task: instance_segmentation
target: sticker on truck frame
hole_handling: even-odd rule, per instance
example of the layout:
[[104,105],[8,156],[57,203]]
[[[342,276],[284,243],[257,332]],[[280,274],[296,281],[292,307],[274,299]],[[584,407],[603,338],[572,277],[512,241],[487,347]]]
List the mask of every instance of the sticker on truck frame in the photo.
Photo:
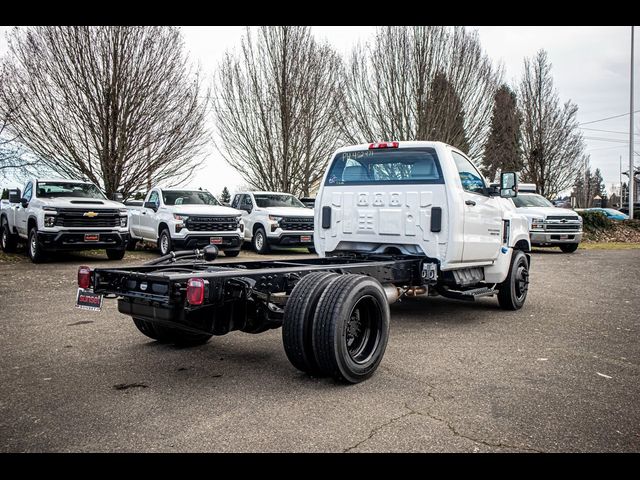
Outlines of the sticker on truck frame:
[[78,288],[76,300],[76,308],[95,311],[100,311],[102,303],[102,294],[97,294],[88,289]]

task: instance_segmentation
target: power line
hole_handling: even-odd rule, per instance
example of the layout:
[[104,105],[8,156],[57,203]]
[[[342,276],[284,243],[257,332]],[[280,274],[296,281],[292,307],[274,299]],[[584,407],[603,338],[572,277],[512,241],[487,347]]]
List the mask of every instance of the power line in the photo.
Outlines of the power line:
[[608,142],[613,143],[620,143],[628,145],[629,144],[628,140],[616,139],[612,139],[604,137],[593,137],[585,136],[584,138],[585,140],[600,141]]
[[[594,131],[611,133],[622,134],[628,135],[629,133],[628,132],[614,131],[608,130],[598,129],[583,127],[579,127],[580,129],[585,130]],[[640,134],[633,134],[639,136],[640,136]]]
[[[585,122],[578,124],[579,126],[582,125],[590,124],[604,121],[629,115],[629,113],[623,113],[625,114],[615,115],[617,116],[608,117],[601,119]],[[640,110],[637,110],[632,113],[636,113],[640,112]]]

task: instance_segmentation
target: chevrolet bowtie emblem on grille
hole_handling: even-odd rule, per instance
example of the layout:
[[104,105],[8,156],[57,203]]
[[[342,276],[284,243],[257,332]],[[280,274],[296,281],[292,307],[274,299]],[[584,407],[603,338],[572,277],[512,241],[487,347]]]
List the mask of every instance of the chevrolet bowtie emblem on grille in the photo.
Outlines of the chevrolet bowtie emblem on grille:
[[562,223],[567,223],[567,220],[566,219],[562,219],[561,222]]
[[91,218],[98,216],[98,213],[91,211],[83,213],[83,216]]

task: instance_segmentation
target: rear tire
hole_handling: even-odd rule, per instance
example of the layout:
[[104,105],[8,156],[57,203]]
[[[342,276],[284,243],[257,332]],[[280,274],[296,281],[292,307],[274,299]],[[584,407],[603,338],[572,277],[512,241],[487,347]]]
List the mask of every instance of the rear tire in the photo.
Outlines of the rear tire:
[[317,253],[315,247],[308,247],[308,252],[312,254],[316,254]]
[[526,255],[520,250],[514,250],[512,255],[511,264],[507,278],[499,285],[498,296],[498,301],[501,308],[507,310],[517,310],[521,308],[525,302],[528,290],[529,278],[529,265]]
[[46,258],[45,252],[40,245],[37,238],[37,231],[36,227],[32,227],[29,233],[27,248],[28,253],[29,257],[33,263],[39,263],[43,262]]
[[146,336],[155,340],[159,340],[159,337],[152,323],[138,318],[133,317],[134,324],[138,329],[142,333]]
[[258,254],[266,254],[270,252],[270,248],[268,242],[267,236],[264,228],[261,227],[256,230],[252,240],[254,249]]
[[171,343],[179,346],[188,347],[206,344],[213,335],[211,334],[204,334],[194,333],[175,328],[166,327],[158,325],[154,325],[153,327],[157,335],[160,342],[167,343]]
[[18,235],[12,234],[6,218],[2,218],[2,222],[0,234],[1,235],[0,242],[2,250],[7,253],[11,253],[15,252],[18,241]]
[[320,374],[320,370],[314,357],[312,336],[313,332],[313,322],[316,309],[319,300],[327,285],[339,274],[323,272],[309,273],[297,283],[288,299],[284,314],[282,330],[282,335],[285,352],[292,365],[303,372],[314,375]]
[[106,253],[109,260],[120,260],[124,257],[125,253],[125,249],[106,249]]
[[226,251],[225,249],[224,253],[226,257],[236,257],[240,254],[240,250]]
[[381,285],[376,279],[362,275],[340,275],[327,286],[319,300],[313,324],[313,342],[315,358],[322,373],[333,376],[337,380],[350,383],[358,383],[370,377],[378,367],[384,355],[388,339],[390,314],[386,295]]
[[579,243],[571,243],[569,244],[563,244],[559,246],[562,252],[567,253],[572,253],[576,251],[578,249]]
[[158,241],[158,247],[162,256],[169,254],[173,249],[172,241],[169,230],[166,228],[161,231]]

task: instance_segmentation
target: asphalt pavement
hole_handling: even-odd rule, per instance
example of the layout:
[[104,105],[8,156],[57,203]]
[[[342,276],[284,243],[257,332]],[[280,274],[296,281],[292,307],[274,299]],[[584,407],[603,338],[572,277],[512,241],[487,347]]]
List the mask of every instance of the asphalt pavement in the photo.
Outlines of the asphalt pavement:
[[[500,311],[494,298],[484,298],[472,303],[431,297],[406,300],[391,307],[392,319],[389,343],[381,365],[372,379],[350,387],[325,378],[312,378],[296,370],[285,357],[280,329],[257,335],[234,332],[193,349],[158,344],[139,333],[128,316],[118,314],[115,300],[105,300],[102,312],[90,312],[74,308],[77,265],[137,264],[158,255],[140,251],[120,262],[109,262],[100,256],[66,255],[46,264],[32,265],[22,254],[0,263],[0,452],[640,452],[640,300],[640,250],[580,250],[570,255],[550,250],[533,252],[529,295],[525,306],[517,312]],[[258,257],[245,250],[237,260]]]

